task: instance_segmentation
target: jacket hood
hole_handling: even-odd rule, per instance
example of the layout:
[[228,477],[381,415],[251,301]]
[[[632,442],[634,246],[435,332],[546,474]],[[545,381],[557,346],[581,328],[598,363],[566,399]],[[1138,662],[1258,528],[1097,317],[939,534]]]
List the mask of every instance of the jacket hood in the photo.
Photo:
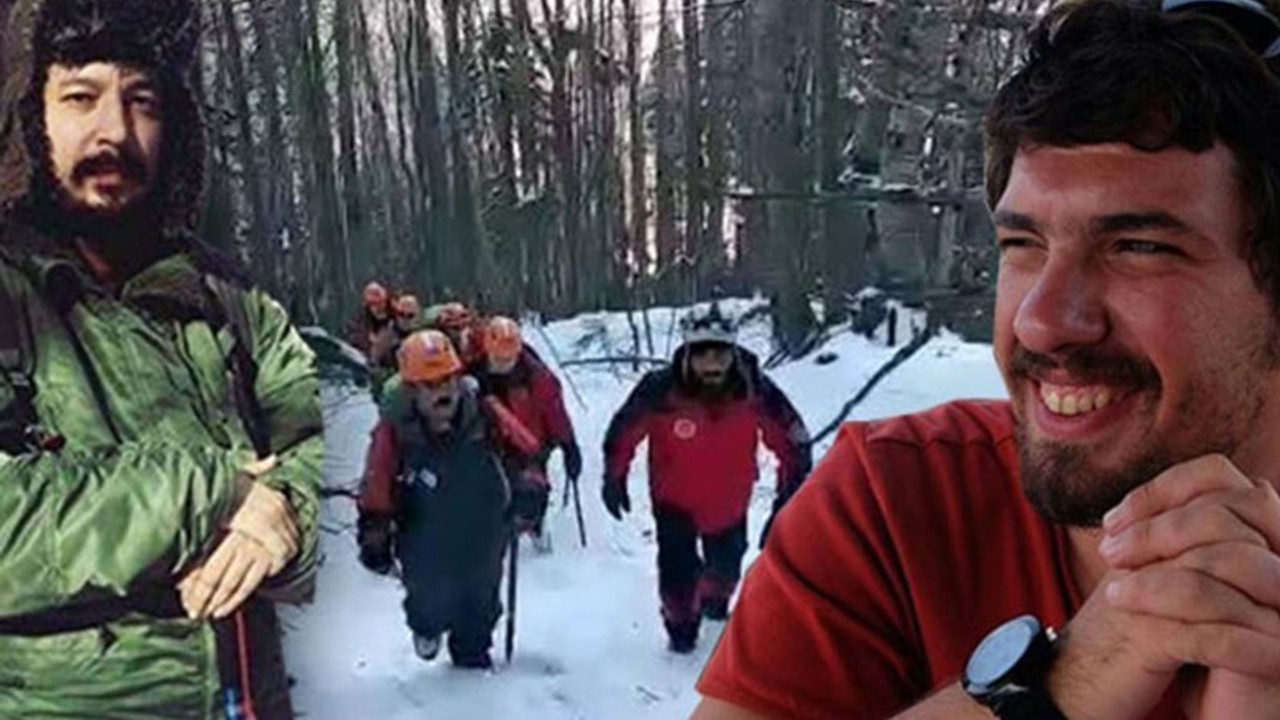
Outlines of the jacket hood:
[[3,77],[0,87],[0,214],[26,217],[44,232],[58,228],[47,138],[43,122],[42,94],[49,65],[56,62],[74,65],[97,61],[120,62],[142,66],[155,72],[162,91],[164,107],[162,161],[155,185],[164,235],[171,237],[190,235],[194,229],[203,185],[205,149],[204,128],[194,82],[198,58],[200,27],[198,7],[194,0],[16,0],[5,23],[1,48]]

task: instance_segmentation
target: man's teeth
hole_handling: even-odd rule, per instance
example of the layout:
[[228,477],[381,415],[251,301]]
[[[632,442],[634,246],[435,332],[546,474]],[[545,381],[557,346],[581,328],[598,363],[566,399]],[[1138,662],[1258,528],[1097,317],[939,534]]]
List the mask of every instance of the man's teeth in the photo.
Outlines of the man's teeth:
[[1067,416],[1072,416],[1103,409],[1111,403],[1114,394],[1111,389],[1103,387],[1094,387],[1078,388],[1058,387],[1042,384],[1040,390],[1041,397],[1047,408],[1053,413]]

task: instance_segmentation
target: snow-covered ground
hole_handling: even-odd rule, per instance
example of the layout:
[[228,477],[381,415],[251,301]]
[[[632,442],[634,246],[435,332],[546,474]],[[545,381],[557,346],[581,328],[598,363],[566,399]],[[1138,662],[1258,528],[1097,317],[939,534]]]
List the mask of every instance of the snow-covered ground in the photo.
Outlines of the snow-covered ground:
[[[501,663],[502,630],[495,635],[497,668],[489,674],[453,670],[445,660],[427,664],[415,657],[401,611],[398,582],[367,573],[356,561],[353,503],[344,497],[326,501],[321,542],[324,557],[315,605],[285,613],[287,663],[297,682],[293,695],[301,716],[310,720],[348,720],[352,718],[470,720],[501,718],[528,720],[684,720],[698,701],[693,685],[723,626],[705,623],[699,649],[689,657],[667,653],[658,607],[653,519],[649,516],[643,446],[629,478],[635,511],[620,524],[605,513],[598,494],[603,462],[600,449],[606,425],[639,376],[627,366],[585,365],[558,370],[566,382],[566,400],[586,459],[581,492],[589,546],[580,547],[572,508],[560,508],[561,471],[558,455],[552,464],[556,487],[548,524],[556,547],[551,555],[539,555],[526,543],[521,549],[516,653],[511,667]],[[849,419],[864,419],[916,411],[957,397],[1004,397],[1004,390],[987,345],[971,344],[944,333],[880,383]],[[821,366],[814,355],[769,372],[793,400],[813,432],[829,423],[840,408],[896,350],[846,331],[820,349],[839,357]],[[376,413],[366,394],[352,388],[329,388],[324,391],[327,448],[326,477],[331,486],[353,486]],[[544,334],[528,329],[529,339],[550,363],[633,353],[631,330],[624,315],[595,314],[549,325]],[[774,459],[762,452],[761,473],[749,520],[754,559],[756,536],[772,501]],[[679,341],[671,326],[678,313],[666,307],[649,310],[655,356],[666,357]],[[769,355],[769,326],[763,318],[745,325],[740,340],[763,357]],[[730,302],[735,317],[747,312],[754,303],[746,300]],[[905,330],[918,320],[906,312],[899,318]],[[829,448],[829,439],[814,450],[817,458]]]

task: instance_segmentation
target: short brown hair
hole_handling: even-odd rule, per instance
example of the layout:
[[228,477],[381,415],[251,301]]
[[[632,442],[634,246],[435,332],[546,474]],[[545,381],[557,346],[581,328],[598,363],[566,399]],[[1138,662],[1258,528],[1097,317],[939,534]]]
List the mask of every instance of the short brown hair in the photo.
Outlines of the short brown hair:
[[1220,141],[1232,151],[1249,207],[1252,233],[1241,249],[1252,267],[1256,284],[1272,298],[1273,311],[1280,316],[1280,61],[1264,62],[1226,23],[1194,11],[1165,13],[1151,0],[1084,0],[1059,5],[1031,31],[1024,66],[1002,86],[987,113],[984,130],[987,149],[986,201],[993,209],[1005,190],[1017,150],[1038,145],[1069,146],[1121,142],[1152,153],[1174,146],[1201,153]]

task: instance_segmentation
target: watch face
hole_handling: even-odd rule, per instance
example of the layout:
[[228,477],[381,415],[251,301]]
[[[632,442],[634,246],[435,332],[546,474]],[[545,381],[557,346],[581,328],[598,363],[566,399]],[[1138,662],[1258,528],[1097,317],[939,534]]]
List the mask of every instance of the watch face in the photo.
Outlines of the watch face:
[[1033,617],[1028,615],[1011,620],[990,633],[979,645],[970,658],[965,671],[966,682],[976,687],[991,687],[1000,683],[1014,668],[1023,657],[1040,631],[1039,622]]

